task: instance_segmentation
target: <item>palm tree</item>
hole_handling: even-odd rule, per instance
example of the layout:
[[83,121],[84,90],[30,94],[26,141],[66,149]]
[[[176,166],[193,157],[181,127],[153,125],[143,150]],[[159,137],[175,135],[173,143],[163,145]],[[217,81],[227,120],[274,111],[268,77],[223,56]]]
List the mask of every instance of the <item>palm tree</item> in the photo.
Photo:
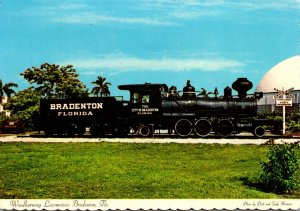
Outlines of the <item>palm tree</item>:
[[109,96],[110,94],[109,87],[111,84],[110,82],[106,82],[106,78],[99,76],[98,76],[96,81],[94,81],[91,83],[97,85],[92,89],[92,93],[96,95],[94,96],[98,96],[100,92],[100,94],[101,98],[103,96]]
[[14,83],[10,82],[5,84],[3,84],[3,82],[0,78],[0,103],[2,103],[4,97],[4,93],[8,98],[10,98],[12,94],[17,93],[12,89],[13,87],[18,88],[18,85]]

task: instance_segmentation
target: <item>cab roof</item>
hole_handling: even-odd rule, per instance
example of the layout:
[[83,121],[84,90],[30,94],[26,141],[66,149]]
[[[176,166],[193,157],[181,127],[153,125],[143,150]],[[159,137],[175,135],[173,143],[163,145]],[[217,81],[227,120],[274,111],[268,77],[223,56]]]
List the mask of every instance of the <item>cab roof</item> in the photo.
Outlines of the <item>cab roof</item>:
[[160,84],[144,83],[146,84],[132,84],[124,85],[120,85],[117,87],[121,90],[138,91],[148,91],[160,89],[162,86],[166,92],[167,90],[168,92],[168,86],[166,84],[162,84],[158,83]]

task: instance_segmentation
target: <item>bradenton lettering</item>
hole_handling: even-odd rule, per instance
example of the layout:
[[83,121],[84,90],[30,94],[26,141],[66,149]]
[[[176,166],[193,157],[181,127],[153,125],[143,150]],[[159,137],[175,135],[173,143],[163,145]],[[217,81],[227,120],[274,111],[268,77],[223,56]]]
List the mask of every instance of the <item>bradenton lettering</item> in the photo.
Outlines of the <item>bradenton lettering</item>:
[[103,109],[103,103],[65,103],[63,104],[57,103],[55,104],[50,104],[50,110],[77,110],[82,109],[80,110],[91,109]]

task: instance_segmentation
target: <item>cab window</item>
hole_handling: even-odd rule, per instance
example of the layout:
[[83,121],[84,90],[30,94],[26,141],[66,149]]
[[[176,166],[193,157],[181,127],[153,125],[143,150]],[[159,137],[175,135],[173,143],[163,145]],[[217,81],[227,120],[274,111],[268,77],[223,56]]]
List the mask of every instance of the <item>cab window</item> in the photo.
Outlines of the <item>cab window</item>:
[[140,93],[133,93],[132,102],[135,103],[140,103],[141,99],[140,101],[141,97]]
[[148,104],[150,100],[150,95],[148,94],[134,93],[133,92],[131,101],[134,103],[139,103]]
[[149,95],[142,95],[142,103],[149,103]]

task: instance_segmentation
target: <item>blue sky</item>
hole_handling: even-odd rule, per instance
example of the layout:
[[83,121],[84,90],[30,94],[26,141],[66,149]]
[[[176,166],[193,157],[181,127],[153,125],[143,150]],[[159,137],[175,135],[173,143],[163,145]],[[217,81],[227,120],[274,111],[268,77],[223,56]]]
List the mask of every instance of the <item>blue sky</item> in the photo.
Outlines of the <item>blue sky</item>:
[[148,82],[153,83],[165,83],[169,86],[174,85],[181,90],[189,78],[198,91],[202,86],[212,92],[216,86],[221,91],[239,77],[246,77],[253,82],[254,88],[266,72],[280,61],[299,54],[300,35],[299,28],[300,0],[244,0],[94,0],[2,0],[0,8],[0,78],[5,82],[15,82],[19,84],[20,90],[30,86],[19,74],[31,66],[39,66],[43,63],[47,62],[61,65],[72,64],[80,75],[80,79],[92,90],[91,82],[95,80],[97,76],[103,76],[112,83],[111,90],[112,95],[124,95],[124,91],[119,91],[116,86],[123,84]]

